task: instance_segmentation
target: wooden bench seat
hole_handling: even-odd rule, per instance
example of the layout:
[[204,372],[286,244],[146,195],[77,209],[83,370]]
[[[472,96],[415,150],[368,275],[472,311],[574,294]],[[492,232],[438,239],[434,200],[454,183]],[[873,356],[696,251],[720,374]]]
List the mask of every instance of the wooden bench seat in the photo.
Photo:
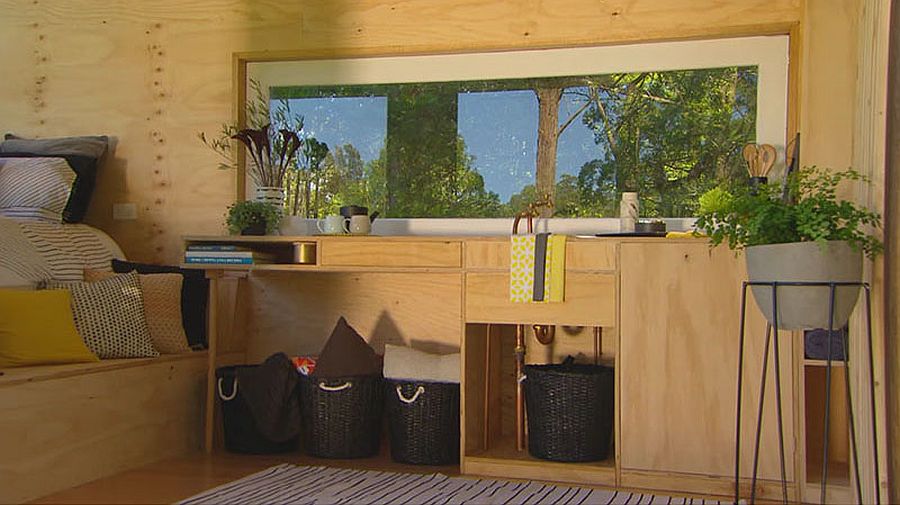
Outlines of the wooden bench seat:
[[31,366],[0,369],[0,388],[8,387],[25,383],[31,383],[102,372],[119,369],[144,366],[161,363],[195,359],[206,359],[206,350],[188,353],[165,355],[153,358],[107,359],[98,362]]
[[0,483],[0,503],[26,501],[132,468],[199,450],[200,442],[203,398],[205,390],[207,353],[203,351],[155,358],[105,360],[93,363],[27,367],[4,369],[0,379]]

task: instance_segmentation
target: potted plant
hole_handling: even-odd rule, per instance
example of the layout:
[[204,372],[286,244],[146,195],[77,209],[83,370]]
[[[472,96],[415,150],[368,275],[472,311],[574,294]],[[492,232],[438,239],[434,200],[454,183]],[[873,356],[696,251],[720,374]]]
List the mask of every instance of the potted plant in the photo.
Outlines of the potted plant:
[[[853,169],[834,173],[813,166],[792,173],[783,185],[772,184],[728,189],[720,187],[710,190],[700,198],[700,212],[695,227],[709,236],[713,245],[725,243],[732,249],[745,249],[749,281],[765,282],[858,282],[862,280],[862,256],[873,258],[883,250],[883,244],[868,231],[880,227],[881,220],[878,214],[837,196],[838,187],[845,181],[869,181]],[[829,321],[830,287],[784,286],[778,288],[778,327],[788,330],[815,328],[839,328],[846,324],[858,298],[859,287],[839,286],[836,291],[833,320]],[[765,317],[774,324],[772,288],[768,286],[751,286],[754,298]]]
[[234,203],[229,207],[226,222],[230,233],[245,235],[262,235],[273,234],[278,229],[282,216],[281,208],[271,203],[248,200]]
[[302,116],[292,114],[288,103],[283,100],[275,109],[271,109],[268,98],[257,81],[251,79],[250,83],[255,95],[254,100],[248,102],[246,114],[249,127],[241,129],[231,124],[223,124],[218,134],[214,137],[209,137],[203,132],[197,134],[202,143],[218,154],[223,159],[219,166],[220,170],[238,168],[233,141],[239,141],[246,149],[251,161],[247,165],[247,172],[255,186],[256,200],[283,206],[285,197],[284,180],[286,174],[295,164],[297,151],[305,144],[301,137],[304,121]]

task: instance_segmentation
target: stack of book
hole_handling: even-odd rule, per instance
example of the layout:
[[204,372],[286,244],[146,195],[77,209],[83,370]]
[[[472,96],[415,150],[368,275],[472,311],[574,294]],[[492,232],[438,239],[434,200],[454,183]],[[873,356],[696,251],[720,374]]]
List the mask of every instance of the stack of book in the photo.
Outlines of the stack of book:
[[271,263],[274,262],[274,254],[255,251],[247,247],[230,244],[194,244],[188,246],[185,255],[185,263],[190,264],[218,264],[247,265]]

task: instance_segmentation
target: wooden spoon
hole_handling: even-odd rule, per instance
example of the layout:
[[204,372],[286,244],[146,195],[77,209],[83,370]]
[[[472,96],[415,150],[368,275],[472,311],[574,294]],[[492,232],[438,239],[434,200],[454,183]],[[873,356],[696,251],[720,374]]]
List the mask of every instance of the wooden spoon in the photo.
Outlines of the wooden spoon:
[[759,159],[759,151],[757,145],[752,143],[745,145],[742,151],[743,158],[745,159],[748,164],[748,171],[751,177],[756,177],[757,166]]
[[774,165],[777,158],[777,152],[774,146],[767,144],[763,144],[759,146],[759,157],[758,161],[760,169],[758,171],[759,176],[766,177]]

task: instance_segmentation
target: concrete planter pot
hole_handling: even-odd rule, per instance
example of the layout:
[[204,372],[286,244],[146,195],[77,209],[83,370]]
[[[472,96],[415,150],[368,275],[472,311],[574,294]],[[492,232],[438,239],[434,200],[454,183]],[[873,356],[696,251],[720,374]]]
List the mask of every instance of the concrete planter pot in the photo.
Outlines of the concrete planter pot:
[[[831,241],[823,245],[813,242],[802,242],[746,247],[746,257],[749,281],[776,282],[800,281],[813,282],[859,282],[862,278],[862,252],[854,250],[845,241]],[[778,327],[785,330],[829,328],[829,287],[789,286],[779,286],[777,291],[778,305]],[[835,291],[833,328],[838,329],[846,324],[858,299],[860,288],[855,286],[838,286]],[[773,308],[773,289],[768,286],[750,286],[758,307],[770,323],[775,323]]]

